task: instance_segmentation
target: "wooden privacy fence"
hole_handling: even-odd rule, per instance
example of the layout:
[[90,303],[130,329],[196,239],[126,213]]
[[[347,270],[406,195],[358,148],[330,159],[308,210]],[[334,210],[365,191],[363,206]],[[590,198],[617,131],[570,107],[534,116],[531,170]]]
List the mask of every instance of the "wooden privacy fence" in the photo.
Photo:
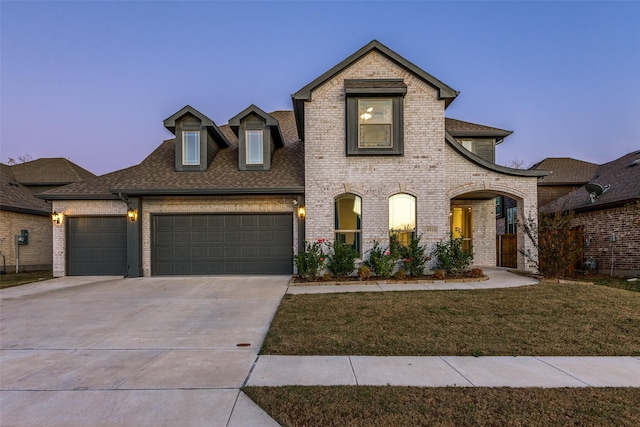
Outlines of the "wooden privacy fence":
[[517,234],[504,234],[496,236],[496,260],[497,266],[502,267],[517,268]]

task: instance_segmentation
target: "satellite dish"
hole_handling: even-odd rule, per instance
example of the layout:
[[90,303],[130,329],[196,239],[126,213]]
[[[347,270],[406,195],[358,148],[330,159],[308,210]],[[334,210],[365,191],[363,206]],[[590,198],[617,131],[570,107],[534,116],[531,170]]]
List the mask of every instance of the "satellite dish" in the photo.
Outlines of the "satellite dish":
[[599,184],[595,183],[589,183],[585,185],[585,187],[586,191],[590,194],[591,202],[592,203],[594,203],[597,197],[598,197],[608,190],[610,187],[610,185],[605,185],[604,187]]
[[601,195],[604,191],[604,189],[600,184],[594,183],[589,183],[585,185],[585,189],[591,194],[595,194],[597,196],[596,197]]

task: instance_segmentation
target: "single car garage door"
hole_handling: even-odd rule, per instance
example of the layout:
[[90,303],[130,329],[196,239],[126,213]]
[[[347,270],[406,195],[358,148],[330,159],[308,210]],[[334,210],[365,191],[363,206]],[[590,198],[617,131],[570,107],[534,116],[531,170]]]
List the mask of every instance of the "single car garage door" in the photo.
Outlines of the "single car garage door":
[[127,270],[127,225],[125,217],[67,217],[67,275],[125,275]]
[[197,214],[193,215],[153,215],[152,275],[202,275],[225,274],[291,274],[293,270],[293,225],[292,214]]

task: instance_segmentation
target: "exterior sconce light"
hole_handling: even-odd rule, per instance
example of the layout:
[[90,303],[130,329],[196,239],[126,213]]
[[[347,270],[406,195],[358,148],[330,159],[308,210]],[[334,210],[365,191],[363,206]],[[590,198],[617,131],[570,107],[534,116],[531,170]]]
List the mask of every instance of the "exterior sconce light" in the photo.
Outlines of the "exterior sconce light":
[[130,222],[134,222],[137,220],[138,214],[137,210],[131,208],[127,210],[127,218],[128,218]]
[[52,220],[53,224],[58,225],[62,224],[63,219],[63,215],[62,213],[58,213],[54,211],[51,215]]
[[297,214],[299,219],[304,220],[306,216],[306,207],[304,206],[299,206],[297,210]]

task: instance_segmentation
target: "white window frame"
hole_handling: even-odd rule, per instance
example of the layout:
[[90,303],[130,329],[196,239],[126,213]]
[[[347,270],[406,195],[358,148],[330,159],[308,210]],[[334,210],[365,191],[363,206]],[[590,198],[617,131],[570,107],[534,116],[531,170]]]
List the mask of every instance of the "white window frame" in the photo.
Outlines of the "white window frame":
[[[246,165],[260,165],[264,164],[264,135],[262,130],[246,130],[245,133],[246,155]],[[253,148],[251,144],[252,139],[252,136],[259,136],[259,146]],[[251,160],[251,154],[259,154],[259,160]],[[258,151],[253,153],[252,149]]]
[[[366,98],[362,97],[357,99],[358,117],[358,148],[371,149],[392,149],[394,146],[394,121],[393,98]],[[389,140],[387,145],[368,145],[363,142],[363,126],[367,126],[372,125],[388,126],[389,132]],[[386,120],[378,119],[371,114],[373,107],[363,111],[362,103],[370,103],[372,102],[388,103],[389,111],[385,113],[390,117]],[[369,119],[373,121],[368,123],[367,123]]]
[[[187,166],[196,165],[200,164],[200,131],[182,131],[182,164]],[[188,144],[192,141],[189,140],[188,136],[195,136],[195,147],[190,147],[194,149],[195,159],[191,160],[190,161],[187,155],[189,150]]]

